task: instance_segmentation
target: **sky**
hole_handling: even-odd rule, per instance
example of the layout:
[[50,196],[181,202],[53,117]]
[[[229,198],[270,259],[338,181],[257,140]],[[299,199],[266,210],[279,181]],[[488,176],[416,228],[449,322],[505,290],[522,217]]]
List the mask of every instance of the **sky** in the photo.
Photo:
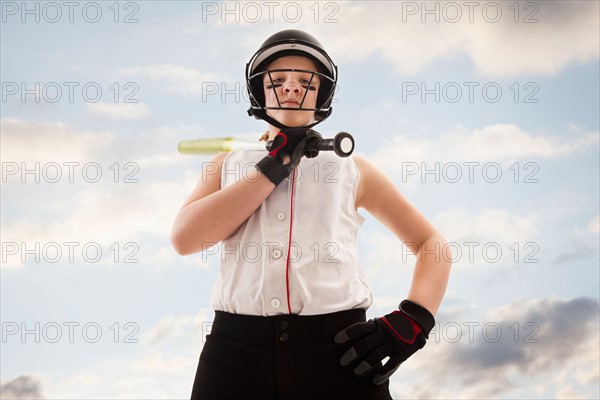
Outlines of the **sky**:
[[[169,242],[173,218],[196,183],[209,156],[179,155],[176,143],[184,139],[232,136],[255,141],[265,131],[265,123],[246,116],[245,65],[267,36],[289,27],[308,31],[320,40],[340,70],[332,116],[316,128],[326,138],[344,130],[355,136],[356,152],[380,167],[450,243],[444,251],[453,263],[448,288],[427,345],[402,365],[390,380],[392,397],[434,399],[517,398],[600,398],[599,257],[600,215],[599,205],[600,13],[599,1],[422,2],[376,1],[231,2],[155,1],[37,2],[1,1],[1,293],[1,398],[94,399],[189,399],[199,354],[214,315],[208,301],[221,259],[217,251],[179,257]],[[359,233],[359,259],[375,296],[368,318],[389,314],[408,293],[415,259],[396,237],[363,209],[365,221]]]

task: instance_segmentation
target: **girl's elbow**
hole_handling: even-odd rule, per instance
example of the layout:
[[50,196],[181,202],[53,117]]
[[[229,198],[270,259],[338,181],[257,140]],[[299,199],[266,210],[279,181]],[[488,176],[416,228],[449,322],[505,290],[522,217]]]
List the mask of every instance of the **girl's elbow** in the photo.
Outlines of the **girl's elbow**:
[[216,244],[211,242],[209,243],[204,240],[197,237],[192,237],[188,232],[184,232],[173,230],[171,233],[170,241],[174,249],[178,254],[183,256],[198,253],[203,251],[213,246]]
[[175,225],[172,229],[170,236],[170,240],[171,244],[174,249],[178,254],[183,256],[188,255],[195,252],[190,244],[189,235],[181,229],[177,228]]
[[170,238],[171,244],[175,251],[180,255],[186,255],[190,254],[185,242],[185,241],[180,233],[174,230],[172,230]]

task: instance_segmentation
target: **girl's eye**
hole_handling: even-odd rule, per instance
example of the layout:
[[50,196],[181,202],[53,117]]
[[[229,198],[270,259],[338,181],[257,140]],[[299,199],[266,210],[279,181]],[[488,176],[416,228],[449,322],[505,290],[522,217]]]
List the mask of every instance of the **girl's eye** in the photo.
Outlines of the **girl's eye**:
[[312,85],[310,85],[310,79],[301,79],[300,83],[303,88],[313,91],[316,90],[316,86]]
[[271,84],[271,81],[267,81],[265,84],[267,89],[271,89],[281,87],[283,84],[283,79],[281,78],[273,78]]
[[[279,78],[274,78],[271,80],[267,81],[264,83],[266,88],[268,89],[272,89],[277,88],[283,86],[284,80],[284,78],[277,77]],[[301,86],[305,89],[307,89],[313,91],[317,90],[317,87],[314,85],[310,85],[311,80],[310,79],[306,79],[302,78],[299,82]]]

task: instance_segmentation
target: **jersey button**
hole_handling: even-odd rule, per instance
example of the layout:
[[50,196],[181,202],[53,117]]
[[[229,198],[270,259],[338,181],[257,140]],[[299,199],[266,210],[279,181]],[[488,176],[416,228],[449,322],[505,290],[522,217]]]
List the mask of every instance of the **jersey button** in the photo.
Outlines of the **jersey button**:
[[278,308],[280,305],[281,304],[279,299],[277,298],[273,298],[271,301],[271,306],[274,308]]
[[272,254],[272,255],[274,259],[278,259],[282,256],[282,252],[280,250],[276,249],[275,249]]
[[276,215],[277,220],[281,221],[285,220],[286,216],[286,214],[282,212],[278,213]]

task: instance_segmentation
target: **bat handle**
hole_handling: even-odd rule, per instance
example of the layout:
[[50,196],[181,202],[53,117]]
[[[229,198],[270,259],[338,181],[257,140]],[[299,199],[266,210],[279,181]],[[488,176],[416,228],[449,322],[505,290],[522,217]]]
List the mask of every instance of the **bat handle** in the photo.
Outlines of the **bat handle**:
[[[340,132],[332,139],[317,139],[310,142],[305,146],[305,151],[333,151],[340,157],[344,158],[349,156],[353,153],[355,146],[355,142],[351,134],[344,132]],[[271,150],[273,141],[268,141],[265,145],[267,150]]]

